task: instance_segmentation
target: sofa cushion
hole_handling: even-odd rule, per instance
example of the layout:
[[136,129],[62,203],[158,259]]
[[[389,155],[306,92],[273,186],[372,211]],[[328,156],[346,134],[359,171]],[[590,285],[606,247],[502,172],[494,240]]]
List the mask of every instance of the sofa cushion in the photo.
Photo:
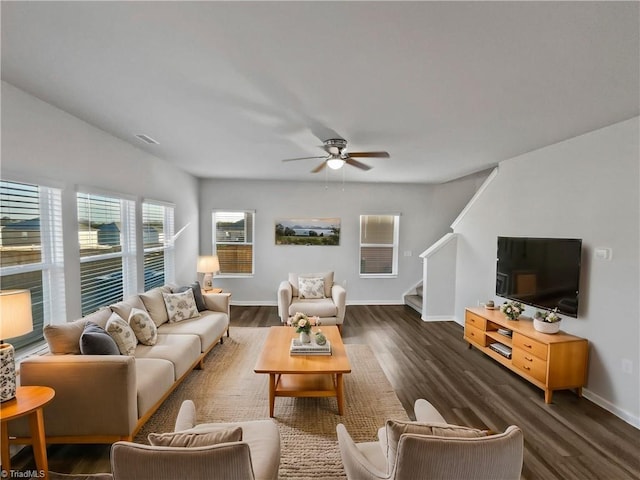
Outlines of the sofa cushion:
[[137,339],[133,330],[129,325],[128,322],[121,318],[117,313],[113,312],[107,323],[106,328],[107,333],[114,339],[118,347],[119,351],[122,355],[133,355],[137,344]]
[[172,293],[181,293],[189,289],[192,290],[198,311],[201,312],[208,309],[207,308],[202,294],[202,290],[199,282],[195,282],[190,285],[172,288]]
[[129,323],[138,341],[143,344],[148,345],[154,345],[157,340],[157,327],[147,312],[141,309],[133,308],[130,313],[129,319]]
[[289,307],[289,315],[292,316],[297,312],[302,312],[309,316],[328,317],[333,317],[337,315],[337,307],[331,298],[315,299],[299,299],[298,297],[294,297]]
[[135,358],[156,358],[170,361],[174,367],[174,380],[180,379],[196,362],[201,353],[200,348],[200,341],[198,336],[185,334],[183,335],[168,335],[159,333],[156,344],[152,346],[138,344],[135,351]]
[[74,321],[61,324],[46,325],[43,329],[44,337],[52,354],[81,354],[80,345],[80,339],[86,325],[89,321],[103,328],[104,328],[111,314],[111,310],[107,307],[103,307],[97,311],[82,318]]
[[84,355],[119,355],[120,353],[118,346],[113,338],[100,326],[92,322],[87,322],[79,341],[79,346],[80,352]]
[[187,448],[213,445],[217,444],[242,441],[242,428],[238,426],[223,429],[206,433],[189,433],[175,432],[159,434],[155,433],[148,434],[148,439],[151,445],[156,446],[181,447],[187,447]]
[[135,369],[136,375],[135,385],[137,396],[137,418],[143,417],[151,408],[155,406],[172,387],[175,383],[175,369],[173,363],[165,359],[149,358],[135,358]]
[[203,354],[206,351],[223,336],[229,325],[229,321],[228,317],[225,313],[209,311],[208,310],[201,313],[199,317],[172,323],[167,322],[158,328],[158,333],[163,334],[190,334],[197,335],[200,340],[200,350]]
[[324,279],[321,277],[299,277],[298,281],[299,299],[316,299],[325,298],[326,296],[324,292]]
[[199,313],[195,301],[193,293],[191,289],[188,289],[181,293],[163,293],[163,296],[170,323],[173,322],[177,322],[191,318],[198,317]]
[[387,420],[386,425],[387,457],[389,464],[389,473],[393,470],[396,458],[398,443],[402,434],[415,434],[446,437],[469,438],[486,437],[489,432],[472,428],[447,424],[406,421]]
[[139,295],[134,295],[129,297],[123,301],[110,305],[111,310],[119,315],[122,319],[129,319],[131,314],[131,310],[134,308],[140,309],[146,311],[146,309]]
[[157,287],[139,295],[147,311],[156,325],[159,326],[168,321],[168,316],[163,296],[161,295],[164,293],[170,293],[170,287]]

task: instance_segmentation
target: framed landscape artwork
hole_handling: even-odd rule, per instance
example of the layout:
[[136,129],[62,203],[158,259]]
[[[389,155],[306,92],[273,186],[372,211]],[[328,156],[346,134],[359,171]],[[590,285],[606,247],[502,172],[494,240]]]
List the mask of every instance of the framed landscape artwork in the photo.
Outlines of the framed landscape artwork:
[[340,218],[288,218],[286,219],[275,219],[275,245],[329,246],[335,246],[339,245],[340,237]]

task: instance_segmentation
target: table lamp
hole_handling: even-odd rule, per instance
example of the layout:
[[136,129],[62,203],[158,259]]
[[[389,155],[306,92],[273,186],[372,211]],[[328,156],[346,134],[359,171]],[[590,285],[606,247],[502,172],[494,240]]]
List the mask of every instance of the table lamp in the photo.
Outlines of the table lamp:
[[220,267],[218,258],[215,254],[211,256],[198,256],[197,272],[205,274],[203,280],[203,290],[211,290],[213,287],[212,283],[213,281],[213,274],[220,271]]
[[33,331],[31,296],[30,290],[6,290],[0,292],[0,403],[13,399],[16,394],[16,379],[14,347],[8,343],[4,343],[4,339],[17,337]]

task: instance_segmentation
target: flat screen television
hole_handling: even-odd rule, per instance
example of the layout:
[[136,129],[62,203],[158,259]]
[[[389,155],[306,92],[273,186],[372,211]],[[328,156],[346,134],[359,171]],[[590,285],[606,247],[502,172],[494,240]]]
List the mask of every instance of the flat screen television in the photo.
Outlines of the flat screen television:
[[579,302],[579,288],[581,264],[581,239],[512,237],[497,237],[496,295],[542,309],[549,310],[557,308],[558,312],[573,317],[577,317]]

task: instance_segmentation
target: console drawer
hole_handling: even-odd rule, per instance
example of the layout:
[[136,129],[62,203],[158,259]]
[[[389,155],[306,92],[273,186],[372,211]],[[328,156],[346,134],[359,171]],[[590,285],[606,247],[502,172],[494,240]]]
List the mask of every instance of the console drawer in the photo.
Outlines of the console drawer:
[[513,346],[521,349],[525,352],[528,352],[543,360],[547,360],[547,345],[539,342],[523,335],[518,333],[514,332],[513,337]]
[[512,353],[512,365],[541,382],[545,383],[546,379],[547,362],[537,357],[531,353],[518,348],[513,348]]
[[465,319],[465,323],[474,327],[481,330],[486,331],[487,320],[486,319],[475,314],[471,312],[467,311]]
[[487,346],[487,339],[484,331],[477,328],[467,323],[465,325],[465,329],[464,334],[466,339],[478,345],[483,347]]

